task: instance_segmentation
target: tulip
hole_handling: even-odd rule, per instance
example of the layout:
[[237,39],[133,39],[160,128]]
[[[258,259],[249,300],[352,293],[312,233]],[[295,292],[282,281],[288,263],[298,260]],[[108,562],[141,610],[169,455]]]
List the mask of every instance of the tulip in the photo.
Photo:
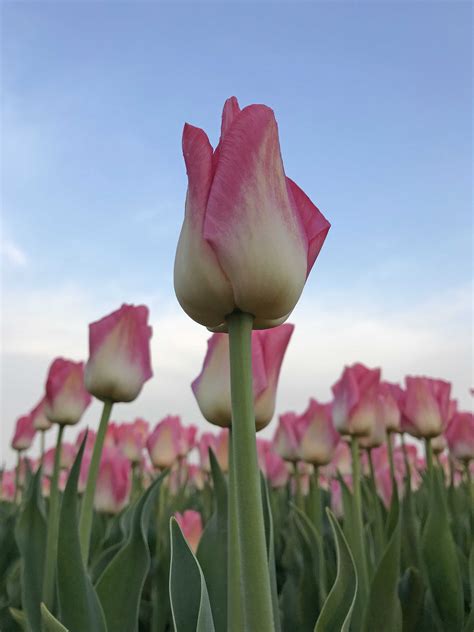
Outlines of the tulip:
[[451,420],[445,432],[446,439],[448,444],[451,455],[455,458],[466,463],[474,459],[474,415],[469,412],[457,412]]
[[201,514],[194,510],[187,510],[182,513],[176,512],[175,517],[191,550],[196,553],[203,530]]
[[205,477],[203,470],[198,465],[192,464],[187,465],[188,478],[189,482],[194,486],[196,490],[201,491],[205,488]]
[[343,516],[344,510],[343,512],[342,491],[341,484],[338,479],[331,479],[330,486],[330,500],[331,508],[333,512],[338,519],[341,519]]
[[333,457],[336,447],[341,439],[339,433],[335,430],[332,419],[331,404],[320,404],[314,399],[310,399],[308,407],[301,417],[301,424],[304,429],[302,435],[299,449],[300,457],[305,461],[312,464],[316,467],[327,465]]
[[[77,452],[75,445],[68,443],[62,443],[59,459],[59,466],[61,470],[68,469],[72,466]],[[56,449],[53,447],[45,452],[42,463],[43,467],[43,474],[47,477],[52,477],[54,469],[55,455]]]
[[148,308],[144,306],[137,306],[124,304],[120,309],[89,325],[89,358],[85,371],[85,381],[88,391],[102,401],[123,402],[133,401],[137,397],[146,381],[152,377],[152,371],[150,357],[150,339],[152,335],[152,330],[148,323]]
[[183,151],[188,177],[185,217],[176,253],[174,280],[176,295],[184,311],[197,322],[211,328],[222,326],[228,314],[237,310],[255,315],[255,327],[269,328],[283,322],[296,305],[308,275],[320,251],[330,227],[329,223],[299,187],[285,175],[281,158],[276,121],[272,110],[264,105],[252,105],[240,110],[236,97],[226,100],[223,113],[220,143],[214,152],[204,131],[186,123],[183,133]]
[[301,418],[295,412],[289,412],[279,416],[279,424],[274,435],[273,442],[273,450],[285,460],[295,463],[301,459],[300,447],[303,434],[306,428],[305,420]]
[[15,431],[11,443],[11,448],[19,452],[29,449],[33,442],[36,432],[33,418],[31,414],[19,417],[16,423]]
[[272,488],[278,488],[283,487],[287,484],[289,477],[289,473],[288,464],[279,455],[272,451],[272,445],[269,441],[263,440],[257,440],[257,449],[260,468],[270,484]]
[[1,472],[0,479],[0,501],[13,502],[15,498],[15,472],[11,470]]
[[129,460],[117,449],[111,448],[105,448],[102,454],[94,497],[94,507],[98,512],[110,514],[117,514],[128,504],[131,488],[131,469]]
[[193,426],[191,432],[187,428],[183,427],[179,416],[173,416],[169,415],[157,424],[155,428],[148,438],[146,444],[150,458],[154,466],[159,469],[171,467],[179,459],[183,457],[192,446],[194,440],[195,430]]
[[384,443],[387,438],[386,426],[382,415],[376,415],[375,422],[372,427],[369,434],[365,436],[361,436],[359,439],[359,446],[364,449],[369,450],[376,448],[380,446]]
[[431,438],[440,434],[447,425],[451,412],[450,395],[451,386],[448,382],[424,377],[408,377],[406,379],[406,390],[405,413],[412,425],[410,433],[419,438]]
[[83,441],[87,432],[87,437],[84,452],[92,451],[96,440],[96,435],[95,431],[89,428],[85,428],[79,432],[76,438],[75,445],[77,449],[79,449]]
[[133,423],[123,423],[116,426],[114,432],[116,443],[121,452],[133,463],[138,463],[141,461],[143,450],[145,446],[149,428],[149,424],[145,420],[137,418]]
[[223,428],[218,434],[208,433],[204,433],[202,434],[198,443],[198,447],[201,469],[206,472],[210,472],[209,448],[211,448],[222,471],[227,473],[229,465],[229,432],[227,428]]
[[320,469],[321,475],[330,478],[335,477],[339,474],[343,476],[351,475],[352,470],[351,457],[351,452],[348,444],[344,441],[340,441],[337,445],[332,459],[330,463]]
[[[260,429],[266,426],[272,419],[275,408],[276,393],[280,371],[286,349],[294,329],[293,325],[285,324],[270,330],[252,331],[252,354],[253,394],[256,428]],[[228,334],[216,333],[208,341],[208,347],[201,373],[192,383],[192,389],[203,416],[211,423],[224,427],[230,427],[232,419],[232,410],[230,388],[230,363]]]
[[33,409],[30,413],[33,419],[33,424],[35,429],[39,431],[45,431],[52,427],[52,422],[48,418],[46,414],[46,406],[47,402],[45,396]]
[[91,396],[84,388],[84,371],[82,362],[75,362],[61,358],[56,358],[50,367],[46,384],[46,404],[45,411],[49,421],[65,425],[74,425],[79,421],[91,401]]
[[333,411],[333,417],[335,428],[342,434],[361,436],[368,435],[375,424],[377,413],[377,397],[380,378],[380,369],[369,369],[362,364],[358,363],[345,368],[341,378],[332,388],[334,396]]

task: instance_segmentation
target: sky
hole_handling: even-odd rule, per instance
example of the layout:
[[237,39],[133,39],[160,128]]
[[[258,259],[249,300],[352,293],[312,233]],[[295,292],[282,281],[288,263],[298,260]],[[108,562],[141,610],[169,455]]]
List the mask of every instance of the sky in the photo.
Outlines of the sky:
[[[241,105],[264,103],[275,109],[286,173],[302,187],[333,225],[291,320],[297,326],[281,374],[276,412],[304,409],[310,396],[326,401],[344,365],[359,361],[382,368],[385,379],[401,382],[406,374],[424,374],[453,381],[453,394],[465,410],[473,405],[468,390],[473,383],[472,291],[473,253],[471,167],[472,163],[472,8],[469,2],[224,2],[220,3],[100,2],[1,2],[1,291],[0,462],[14,463],[9,444],[17,416],[27,413],[42,396],[49,364],[56,355],[87,360],[88,324],[128,302],[149,305],[154,332],[152,344],[154,376],[135,403],[117,406],[112,416],[119,421],[144,415],[153,425],[167,413],[181,414],[185,423],[203,423],[189,385],[200,370],[209,333],[182,313],[174,295],[172,273],[176,245],[183,218],[186,178],[181,149],[182,126],[186,121],[206,130],[213,145],[218,139],[221,109],[226,97],[237,95]],[[94,402],[79,425],[96,426],[101,407]],[[69,429],[65,439],[73,440],[76,430]]]

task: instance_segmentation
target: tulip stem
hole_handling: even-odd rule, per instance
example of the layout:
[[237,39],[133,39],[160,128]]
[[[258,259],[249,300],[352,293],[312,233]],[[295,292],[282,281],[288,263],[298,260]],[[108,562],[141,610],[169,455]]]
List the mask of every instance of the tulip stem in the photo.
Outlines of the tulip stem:
[[253,404],[251,338],[253,323],[253,315],[234,311],[227,319],[229,334],[231,385],[233,450],[233,462],[235,482],[235,500],[240,548],[240,574],[244,615],[244,629],[248,632],[273,632],[274,628],[268,563],[265,536],[260,476],[257,460],[255,418]]
[[57,559],[59,520],[59,479],[61,460],[61,449],[63,433],[65,428],[65,424],[59,424],[54,459],[53,473],[50,484],[49,507],[46,549],[44,577],[43,580],[43,600],[48,609],[52,611],[54,606],[55,596],[55,580]]
[[44,461],[45,445],[45,430],[41,430],[40,439],[40,450],[41,452],[40,463],[42,466]]
[[[384,545],[383,524],[383,520],[382,509],[380,503],[380,499],[377,490],[375,474],[372,455],[372,449],[368,448],[366,451],[369,464],[371,484],[375,507],[375,540],[377,552],[377,561],[382,554]],[[393,478],[391,483],[394,484]],[[394,488],[392,486],[392,494]]]
[[237,515],[234,462],[232,451],[233,436],[231,427],[229,430],[229,473],[228,496],[228,567],[227,571],[228,575],[227,579],[228,583],[227,596],[227,629],[230,632],[238,632],[243,629],[240,575],[240,553]]
[[390,471],[391,479],[392,489],[395,487],[396,481],[395,477],[394,458],[393,452],[392,433],[388,432],[386,436],[387,450],[388,454]]
[[296,505],[302,512],[304,509],[304,505],[302,492],[301,481],[300,473],[298,467],[298,462],[294,460],[292,464],[293,466],[293,471],[296,493]]
[[369,591],[369,586],[367,560],[365,546],[364,532],[362,511],[361,488],[361,474],[359,448],[358,437],[352,434],[351,439],[352,473],[353,477],[354,516],[356,531],[356,538],[354,555],[356,562],[360,584],[360,603],[363,609],[367,602]]
[[79,529],[82,557],[86,566],[87,566],[89,554],[90,538],[93,516],[93,506],[95,490],[102,451],[113,404],[111,400],[105,400],[101,418],[95,441],[89,469],[88,477],[83,499],[80,516]]
[[427,468],[428,478],[430,485],[433,478],[433,450],[432,445],[431,438],[425,438],[426,461]]
[[17,450],[17,463],[15,473],[15,488],[14,503],[16,504],[19,502],[20,498],[20,478],[21,456],[21,450]]

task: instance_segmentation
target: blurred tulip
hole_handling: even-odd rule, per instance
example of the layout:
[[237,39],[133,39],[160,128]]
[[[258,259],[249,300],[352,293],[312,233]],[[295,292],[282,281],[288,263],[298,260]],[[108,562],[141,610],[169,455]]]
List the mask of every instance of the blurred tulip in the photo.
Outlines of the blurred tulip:
[[84,388],[84,362],[75,362],[61,358],[56,358],[50,366],[46,384],[46,402],[45,411],[49,421],[65,425],[72,425],[78,422],[91,402],[91,396]]
[[267,479],[271,487],[275,488],[284,487],[287,483],[289,479],[289,471],[288,464],[279,455],[272,451],[272,443],[266,440],[257,440],[257,450],[260,468]]
[[339,433],[360,436],[366,436],[370,434],[375,424],[377,413],[377,397],[380,378],[380,369],[369,369],[359,362],[349,367],[346,366],[340,379],[332,388],[334,399],[332,412],[335,427]]
[[[152,462],[154,466],[160,469],[170,467],[180,458],[182,458],[193,445],[195,431],[194,427],[184,427],[181,423],[180,416],[170,416],[165,418],[156,425],[155,428],[146,441],[146,445]],[[188,428],[192,428],[191,432]]]
[[38,431],[45,431],[52,427],[52,423],[46,415],[46,397],[44,397],[33,409],[30,413],[33,419],[33,424],[34,428]]
[[302,429],[303,428],[299,451],[301,459],[317,467],[327,465],[331,460],[334,454],[336,447],[340,440],[340,436],[333,426],[331,404],[321,404],[311,398],[307,409],[300,417]]
[[[277,386],[281,367],[288,344],[294,329],[294,325],[286,324],[271,330],[252,331],[252,366],[253,376],[254,406],[257,430],[265,427],[271,420],[274,415]],[[227,334],[215,333],[208,341],[208,347],[201,373],[193,382],[191,386],[203,416],[211,423],[224,427],[230,426],[232,415],[230,389],[230,374],[229,339]]]
[[405,413],[412,425],[407,431],[414,436],[420,438],[431,438],[440,434],[448,423],[451,412],[450,395],[451,385],[446,381],[424,377],[414,377],[408,376],[405,378],[406,384],[406,390]]
[[200,491],[204,489],[205,483],[205,478],[203,470],[198,465],[192,464],[187,464],[188,479],[190,484],[194,486],[196,490]]
[[285,461],[296,462],[301,459],[301,455],[300,451],[302,438],[305,428],[305,422],[295,413],[289,412],[279,416],[279,423],[273,438],[273,448],[275,452],[281,456]]
[[352,471],[351,454],[350,449],[345,440],[341,440],[337,445],[332,459],[329,464],[321,468],[320,469],[320,474],[329,478],[334,477],[341,473],[342,476],[351,475]]
[[373,424],[369,434],[365,436],[361,436],[359,439],[359,444],[360,448],[367,449],[371,449],[376,448],[380,446],[385,442],[387,438],[387,434],[383,416],[379,414],[375,419],[375,423]]
[[[42,493],[43,497],[48,498],[50,497],[51,485],[51,478],[48,476],[44,476],[42,479]],[[58,484],[58,489],[62,492],[64,492],[67,483],[69,472],[64,469],[59,473]]]
[[14,470],[7,470],[2,472],[0,480],[0,501],[13,502],[15,498],[15,478],[16,474]]
[[84,451],[87,452],[92,450],[96,439],[96,432],[89,428],[85,428],[80,431],[76,437],[75,445],[78,450],[82,444],[84,437],[87,431],[87,437]]
[[[62,469],[69,469],[73,464],[77,451],[77,449],[75,445],[68,443],[62,443],[60,457],[59,467]],[[56,448],[54,446],[45,452],[42,463],[44,476],[51,477],[53,473]]]
[[237,309],[255,315],[255,328],[268,328],[282,323],[296,305],[308,275],[326,238],[330,225],[301,189],[285,175],[281,158],[277,126],[273,111],[264,105],[251,105],[241,111],[236,98],[232,96],[224,105],[220,143],[214,152],[204,131],[186,123],[183,133],[183,151],[188,178],[185,218],[176,253],[174,279],[176,295],[184,311],[200,324],[213,328],[223,324],[227,315]]
[[99,469],[99,473],[96,484],[94,500],[94,506],[97,511],[102,513],[115,514],[119,513],[128,503],[131,489],[131,466],[129,461],[117,448],[104,448]]
[[30,414],[18,418],[16,423],[15,430],[11,443],[12,450],[23,451],[29,449],[33,442],[36,432],[34,425],[34,418]]
[[209,433],[204,433],[202,434],[198,443],[198,448],[201,466],[202,470],[206,472],[210,472],[210,466],[208,449],[211,448],[215,455],[220,467],[223,472],[228,472],[229,433],[228,429],[224,428],[217,434]]
[[117,424],[114,429],[114,436],[118,449],[133,463],[140,463],[142,456],[144,447],[145,447],[149,429],[149,423],[142,419],[138,418],[134,422]]
[[196,553],[203,530],[201,514],[194,510],[187,510],[182,513],[176,512],[175,517],[191,550]]
[[467,412],[457,412],[451,420],[445,434],[451,455],[461,461],[467,462],[474,459],[474,417],[473,413]]
[[381,382],[378,390],[377,413],[377,417],[381,419],[385,428],[388,433],[395,432],[399,432],[401,428],[401,417],[402,417],[399,405],[397,395],[394,390],[395,385],[385,382]]
[[152,371],[150,357],[150,339],[152,335],[152,329],[148,324],[148,308],[144,306],[137,306],[124,304],[120,309],[89,325],[89,359],[86,365],[85,374],[85,381],[88,391],[102,401],[123,402],[133,401],[137,397],[146,381],[152,377]]

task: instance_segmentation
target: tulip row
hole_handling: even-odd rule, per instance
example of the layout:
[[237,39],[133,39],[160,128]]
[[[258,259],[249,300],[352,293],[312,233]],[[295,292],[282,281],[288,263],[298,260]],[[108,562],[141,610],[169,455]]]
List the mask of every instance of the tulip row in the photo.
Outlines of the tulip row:
[[[333,401],[323,404],[311,399],[305,412],[281,414],[272,442],[255,436],[274,418],[279,372],[295,326],[285,323],[294,308],[331,225],[297,185],[284,172],[275,117],[268,107],[254,104],[241,110],[234,96],[224,104],[220,140],[214,151],[204,131],[185,124],[182,143],[188,178],[185,218],[175,258],[174,283],[178,301],[189,316],[212,331],[202,370],[191,386],[204,419],[221,428],[219,434],[202,433],[169,415],[150,432],[145,420],[119,424],[110,421],[115,402],[132,402],[152,375],[147,307],[127,305],[89,326],[89,358],[85,364],[59,358],[51,364],[42,401],[18,421],[11,447],[18,452],[17,470],[3,473],[0,489],[0,630],[7,632],[149,632],[219,632],[326,631],[471,631],[474,627],[474,504],[473,499],[474,423],[472,414],[457,411],[449,383],[424,377],[407,377],[405,388],[381,380],[381,371],[358,364],[347,367],[332,388]],[[104,404],[97,432],[82,431],[73,444],[63,441],[65,428],[78,422],[94,396]],[[24,456],[38,430],[41,434],[41,458],[36,462]],[[56,447],[45,452],[44,435],[52,426],[57,429]],[[417,453],[422,439],[426,459]]]

